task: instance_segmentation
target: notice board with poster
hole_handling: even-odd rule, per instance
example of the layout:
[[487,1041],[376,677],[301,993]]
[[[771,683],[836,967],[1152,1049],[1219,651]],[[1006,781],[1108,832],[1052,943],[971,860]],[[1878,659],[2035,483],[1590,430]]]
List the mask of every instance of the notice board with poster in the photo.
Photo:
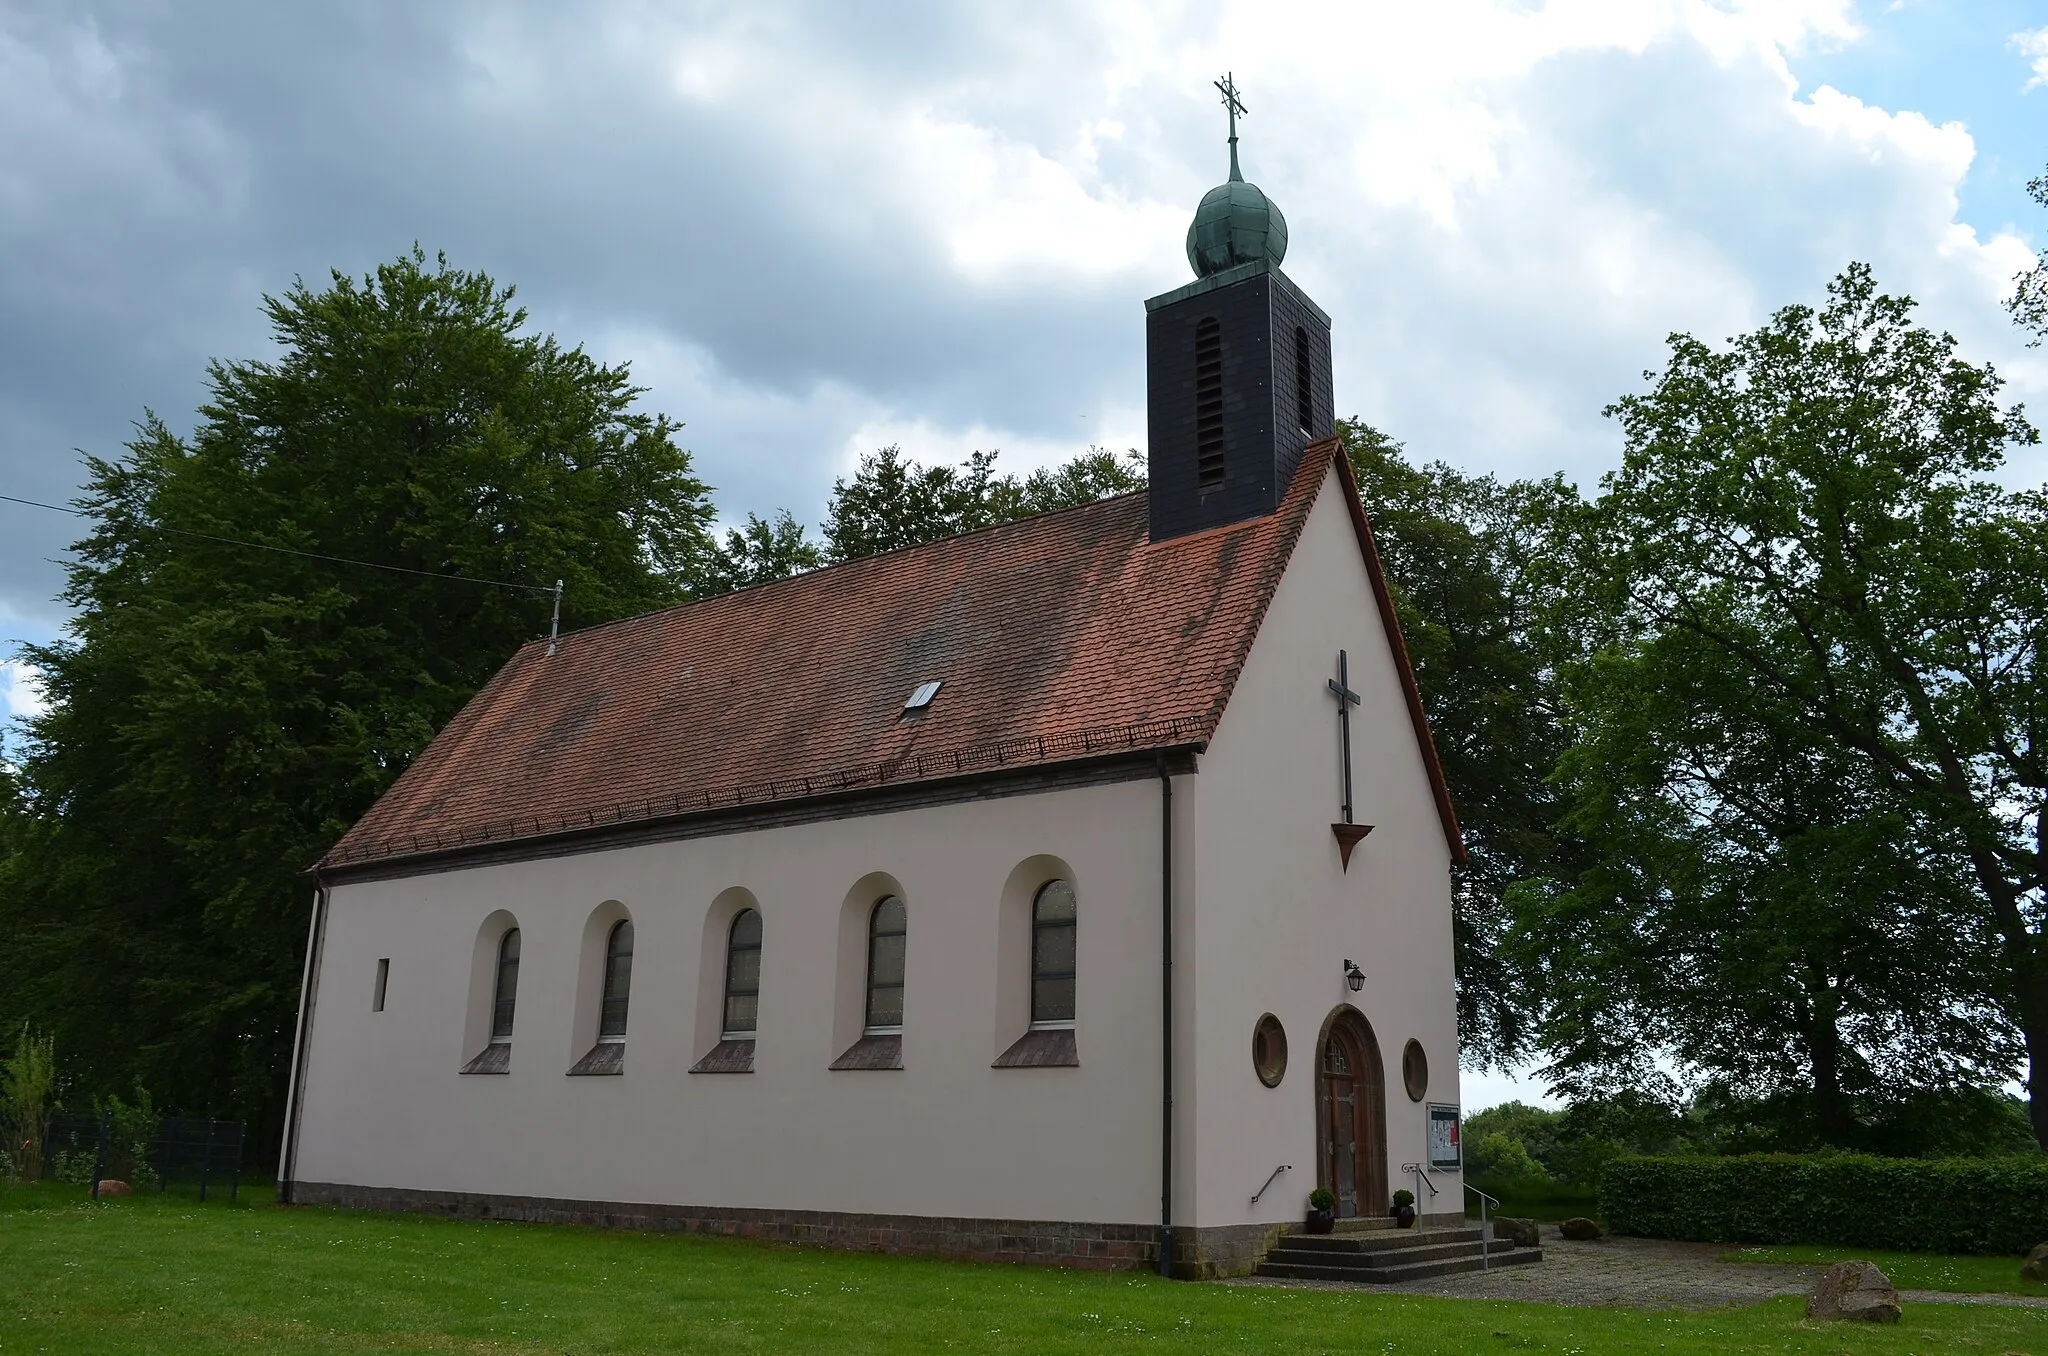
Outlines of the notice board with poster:
[[1428,1123],[1427,1132],[1428,1166],[1431,1171],[1458,1171],[1461,1167],[1460,1124],[1459,1108],[1453,1105],[1431,1103],[1427,1107]]

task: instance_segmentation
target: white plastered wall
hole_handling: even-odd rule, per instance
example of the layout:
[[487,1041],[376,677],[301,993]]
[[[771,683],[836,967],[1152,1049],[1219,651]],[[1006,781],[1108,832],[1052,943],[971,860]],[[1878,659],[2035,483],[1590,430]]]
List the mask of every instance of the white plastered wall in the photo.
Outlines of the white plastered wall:
[[[1316,1178],[1316,1037],[1334,1008],[1349,1002],[1366,1017],[1378,1041],[1386,1081],[1388,1188],[1415,1187],[1397,1166],[1426,1159],[1426,1104],[1459,1102],[1449,850],[1389,642],[1335,470],[1324,483],[1203,764],[1184,824],[1195,840],[1193,874],[1182,897],[1191,935],[1194,1045],[1184,1072],[1180,1122],[1192,1128],[1181,1193],[1199,1226],[1299,1219]],[[1335,697],[1328,691],[1340,648],[1348,651],[1351,687],[1363,698],[1351,717],[1355,820],[1374,826],[1344,871],[1330,825],[1341,818],[1342,778]],[[1264,1088],[1252,1065],[1252,1028],[1265,1011],[1281,1018],[1289,1044],[1288,1070],[1277,1088]],[[1401,1055],[1412,1036],[1428,1056],[1429,1086],[1423,1103],[1410,1101],[1401,1084]],[[1458,1174],[1434,1174],[1439,1196],[1421,1202],[1429,1214],[1463,1210]],[[1341,962],[1348,957],[1364,968],[1367,983],[1355,996],[1346,987]],[[1255,1207],[1249,1196],[1283,1162],[1292,1166]]]
[[[308,1049],[296,1177],[307,1182],[634,1203],[1130,1223],[1156,1221],[1159,1141],[1158,783],[1144,780],[335,887]],[[991,1069],[992,1058],[1024,1028],[1015,985],[1000,983],[1000,961],[1019,954],[997,934],[1016,867],[1040,855],[1069,866],[1080,900],[1077,1069]],[[901,890],[909,915],[903,1071],[829,1071],[847,1038],[844,947],[865,947],[864,932],[843,926],[849,888],[876,871]],[[737,890],[750,895],[765,920],[760,1022],[753,1074],[689,1074],[709,1043],[699,986],[723,968],[702,955],[714,906],[730,911]],[[577,1006],[585,936],[593,912],[610,904],[635,921],[634,973],[623,1076],[567,1077],[596,1020]],[[478,929],[502,910],[522,928],[522,955],[509,1075],[458,1075],[472,1054]],[[370,1011],[376,961],[391,959],[386,1009]]]

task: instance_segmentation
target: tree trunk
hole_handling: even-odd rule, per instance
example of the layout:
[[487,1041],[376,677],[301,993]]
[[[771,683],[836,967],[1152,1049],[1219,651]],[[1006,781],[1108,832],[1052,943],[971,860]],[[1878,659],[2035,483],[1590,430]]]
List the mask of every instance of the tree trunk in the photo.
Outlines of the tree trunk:
[[2028,1085],[2029,1119],[2039,1147],[2048,1153],[2048,954],[2043,937],[2030,929],[2019,905],[2019,895],[1994,854],[1973,842],[1971,855],[1979,883],[1991,904],[2004,940],[2004,954],[2017,1020],[2028,1055]]
[[2029,1119],[2039,1147],[2048,1153],[2048,964],[2044,964],[2036,948],[2014,959],[2014,986],[2018,1001],[2021,1031],[2028,1055],[2028,1077],[2027,1082]]
[[1855,1127],[1840,1086],[1841,1040],[1836,1020],[1839,1007],[1835,992],[1818,969],[1809,968],[1808,977],[1810,992],[1806,1007],[1809,1016],[1806,1035],[1811,1068],[1816,1120],[1821,1136],[1831,1147],[1852,1147]]

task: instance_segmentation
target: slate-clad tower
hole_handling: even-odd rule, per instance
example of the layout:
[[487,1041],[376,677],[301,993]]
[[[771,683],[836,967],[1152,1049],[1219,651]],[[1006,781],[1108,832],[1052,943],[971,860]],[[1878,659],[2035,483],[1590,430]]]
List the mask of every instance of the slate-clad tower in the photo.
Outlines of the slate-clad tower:
[[1287,244],[1286,220],[1261,190],[1243,180],[1237,161],[1236,115],[1244,110],[1225,81],[1225,102],[1230,111],[1230,180],[1205,195],[1189,230],[1187,251],[1198,280],[1147,301],[1148,421],[1151,537],[1156,542],[1275,511],[1306,445],[1334,433],[1329,317],[1279,269]]

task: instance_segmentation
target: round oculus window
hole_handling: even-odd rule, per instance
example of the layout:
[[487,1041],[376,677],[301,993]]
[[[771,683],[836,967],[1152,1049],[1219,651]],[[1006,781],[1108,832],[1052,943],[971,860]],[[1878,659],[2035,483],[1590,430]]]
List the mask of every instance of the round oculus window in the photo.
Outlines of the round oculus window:
[[1410,1038],[1404,1049],[1402,1059],[1402,1074],[1405,1090],[1411,1101],[1421,1102],[1426,1094],[1428,1085],[1428,1065],[1426,1055],[1418,1041]]
[[1282,1080],[1286,1069],[1288,1054],[1287,1040],[1281,1023],[1274,1015],[1268,1013],[1261,1016],[1255,1024],[1252,1049],[1255,1070],[1260,1081],[1268,1088],[1277,1086]]

